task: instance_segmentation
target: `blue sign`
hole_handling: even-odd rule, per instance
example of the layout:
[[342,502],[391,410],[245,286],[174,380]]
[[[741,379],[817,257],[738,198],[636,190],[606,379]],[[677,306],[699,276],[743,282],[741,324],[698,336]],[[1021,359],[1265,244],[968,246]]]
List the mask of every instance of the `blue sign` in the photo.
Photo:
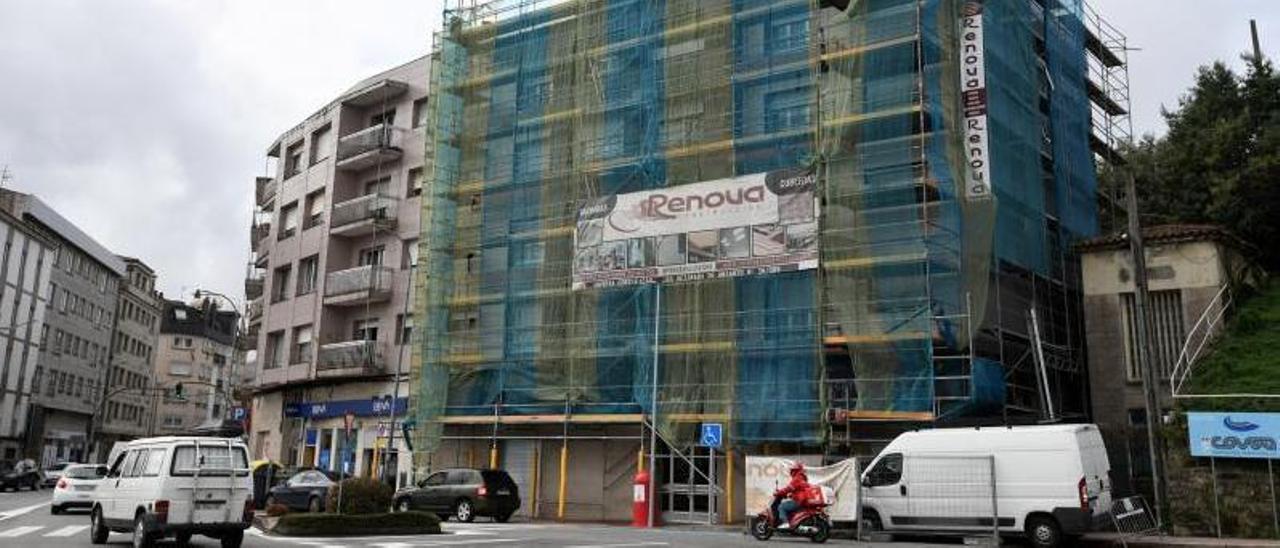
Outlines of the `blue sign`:
[[705,447],[720,448],[723,440],[723,425],[719,423],[704,423],[701,430],[700,445]]
[[248,410],[244,407],[240,406],[236,406],[231,408],[231,420],[238,422],[242,422],[246,419],[248,415]]
[[1192,412],[1188,414],[1190,451],[1193,456],[1227,458],[1280,459],[1280,413],[1242,413]]
[[[375,399],[339,400],[323,402],[304,402],[285,405],[285,416],[289,418],[299,418],[318,419],[342,417],[350,412],[356,416],[364,417],[373,416],[385,416],[391,414],[391,400],[386,397]],[[395,414],[402,417],[407,411],[407,398],[397,398],[395,402]]]

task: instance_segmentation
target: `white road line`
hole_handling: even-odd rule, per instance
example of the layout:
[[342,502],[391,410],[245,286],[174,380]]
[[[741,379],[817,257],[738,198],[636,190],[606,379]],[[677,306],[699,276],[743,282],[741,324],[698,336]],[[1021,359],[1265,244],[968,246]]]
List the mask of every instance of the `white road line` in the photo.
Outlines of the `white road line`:
[[70,525],[42,535],[45,537],[68,537],[76,534],[88,528],[88,525]]
[[448,546],[465,545],[492,544],[518,542],[523,542],[530,539],[469,539],[467,540],[445,541],[428,541],[415,544],[418,546]]
[[26,507],[0,512],[0,521],[1,521],[22,515],[28,513],[37,509],[46,507],[49,503],[41,503]]
[[0,538],[13,538],[22,536],[39,530],[44,528],[44,526],[22,526],[0,532]]

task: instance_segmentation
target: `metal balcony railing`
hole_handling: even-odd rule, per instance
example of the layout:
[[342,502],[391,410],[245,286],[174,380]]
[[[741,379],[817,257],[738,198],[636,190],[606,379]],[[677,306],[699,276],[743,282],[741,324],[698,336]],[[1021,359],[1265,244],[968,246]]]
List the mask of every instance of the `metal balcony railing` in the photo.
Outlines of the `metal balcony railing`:
[[246,307],[246,316],[249,323],[252,324],[261,320],[263,313],[263,303],[261,297],[250,299]]
[[364,292],[389,292],[392,288],[394,270],[389,267],[370,265],[327,273],[324,296],[329,297],[340,296]]
[[385,362],[381,344],[376,341],[348,341],[323,345],[319,348],[317,366],[317,371],[329,371],[349,369],[360,369],[365,372],[378,371],[383,369]]
[[250,240],[252,251],[257,252],[262,251],[261,242],[271,233],[271,223],[267,222],[257,223],[251,226]]
[[340,138],[337,144],[337,161],[341,162],[369,152],[384,149],[394,149],[399,150],[402,132],[396,127],[386,124],[380,124],[353,133]]
[[331,214],[331,227],[336,228],[368,220],[376,220],[391,221],[395,219],[399,199],[379,194],[369,194],[354,199],[335,204]]
[[264,292],[265,278],[264,274],[250,274],[245,280],[244,291],[247,299],[255,299],[261,296]]

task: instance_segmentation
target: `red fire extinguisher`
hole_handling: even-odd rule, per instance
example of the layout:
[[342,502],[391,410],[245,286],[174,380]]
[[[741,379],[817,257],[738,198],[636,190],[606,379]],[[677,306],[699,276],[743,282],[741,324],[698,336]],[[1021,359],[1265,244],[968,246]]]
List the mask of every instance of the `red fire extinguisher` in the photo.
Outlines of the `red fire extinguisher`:
[[[632,527],[648,527],[649,513],[651,510],[652,493],[651,476],[647,471],[641,471],[635,475],[633,483],[633,516]],[[655,514],[654,524],[657,525],[657,517]]]

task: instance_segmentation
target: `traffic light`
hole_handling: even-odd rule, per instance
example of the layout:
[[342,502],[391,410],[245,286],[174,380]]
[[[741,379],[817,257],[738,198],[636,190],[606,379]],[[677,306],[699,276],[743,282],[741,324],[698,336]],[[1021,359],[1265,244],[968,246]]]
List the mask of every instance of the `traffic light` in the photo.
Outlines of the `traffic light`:
[[174,392],[173,396],[175,400],[182,401],[186,401],[186,396],[185,396],[183,383],[179,382],[174,387]]

